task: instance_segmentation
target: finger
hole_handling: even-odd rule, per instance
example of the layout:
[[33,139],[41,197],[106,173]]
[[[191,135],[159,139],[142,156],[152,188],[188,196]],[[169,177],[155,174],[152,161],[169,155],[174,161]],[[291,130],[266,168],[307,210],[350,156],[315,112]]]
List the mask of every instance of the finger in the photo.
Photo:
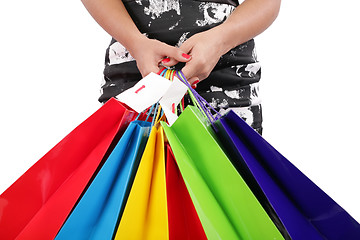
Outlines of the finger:
[[177,57],[178,58],[168,57],[164,58],[161,62],[162,65],[168,67],[174,66],[175,65],[179,63],[180,62],[186,62],[190,60],[191,58],[191,56],[187,54],[183,53],[181,58]]
[[141,74],[143,78],[145,77],[152,72],[154,73],[158,73],[160,69],[158,66],[148,65],[150,66],[144,66],[143,68],[139,68]]
[[185,77],[190,84],[191,86],[195,80],[195,78],[200,79],[197,76],[197,71],[194,64],[191,64],[192,62],[188,63],[182,68],[182,71]]
[[165,58],[161,61],[161,64],[166,67],[170,67],[175,65],[179,62],[178,61],[172,58],[167,57]]
[[165,65],[166,66],[172,66],[178,63],[179,62],[187,62],[191,60],[191,55],[188,54],[176,47],[168,46],[165,53],[164,51],[165,56],[168,57],[161,61],[163,62],[161,63]]
[[197,77],[193,77],[188,80],[188,81],[193,89],[196,89],[197,85],[200,81],[201,80]]
[[179,48],[179,49],[185,53],[186,53],[190,54],[194,45],[193,40],[192,42],[192,38],[189,39],[184,42],[183,43]]

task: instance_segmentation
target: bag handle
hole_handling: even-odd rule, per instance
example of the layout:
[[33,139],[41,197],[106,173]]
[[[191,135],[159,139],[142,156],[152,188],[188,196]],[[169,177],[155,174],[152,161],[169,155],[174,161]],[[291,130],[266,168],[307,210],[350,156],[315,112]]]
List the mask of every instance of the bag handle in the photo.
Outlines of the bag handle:
[[[210,104],[193,89],[181,70],[173,70],[163,67],[157,74],[171,81],[177,76],[182,83],[186,85],[188,93],[191,99],[194,104],[200,111],[205,118],[214,126],[214,122],[221,117],[220,113],[215,110]],[[146,122],[153,112],[152,127],[156,124],[162,119],[164,118],[164,112],[161,107],[158,101],[146,110],[148,117],[147,115]],[[183,101],[179,102],[181,112],[183,111],[184,107]],[[175,106],[173,112],[177,113],[176,108],[179,106]]]
[[[219,119],[222,115],[217,111],[202,97],[192,88],[190,84],[186,79],[182,71],[178,70],[176,74],[181,81],[188,87],[188,91],[189,95],[193,102],[198,108],[201,112],[210,122],[213,125],[215,121]],[[212,112],[214,112],[214,116],[213,114]]]

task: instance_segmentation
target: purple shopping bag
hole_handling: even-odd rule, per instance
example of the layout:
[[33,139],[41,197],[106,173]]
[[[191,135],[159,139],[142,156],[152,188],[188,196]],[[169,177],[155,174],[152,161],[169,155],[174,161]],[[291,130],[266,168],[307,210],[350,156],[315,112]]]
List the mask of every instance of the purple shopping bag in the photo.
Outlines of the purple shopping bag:
[[308,239],[315,240],[319,239],[338,240],[360,240],[360,225],[340,206],[265,140],[235,113],[231,111],[218,120],[215,124],[220,141],[228,154],[234,165],[243,176],[252,190],[280,230],[284,226],[288,234],[284,231],[282,231],[285,238],[290,238],[294,240],[299,240]]

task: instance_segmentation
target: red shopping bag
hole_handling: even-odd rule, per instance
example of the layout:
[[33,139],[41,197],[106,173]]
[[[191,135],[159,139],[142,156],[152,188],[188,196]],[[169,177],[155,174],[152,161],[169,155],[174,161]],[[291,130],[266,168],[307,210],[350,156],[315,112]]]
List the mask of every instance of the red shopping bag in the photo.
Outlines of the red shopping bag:
[[0,240],[21,239],[53,239],[56,235],[98,167],[109,152],[116,141],[117,136],[121,134],[136,115],[136,111],[130,110],[115,99],[111,99],[97,111],[72,131],[28,170],[0,196]]
[[168,213],[169,235],[169,240],[177,240],[175,239],[184,240],[189,239],[187,240],[195,239],[199,240],[203,239],[207,239],[204,231],[184,181],[179,170],[170,146],[166,143],[166,181],[167,193]]

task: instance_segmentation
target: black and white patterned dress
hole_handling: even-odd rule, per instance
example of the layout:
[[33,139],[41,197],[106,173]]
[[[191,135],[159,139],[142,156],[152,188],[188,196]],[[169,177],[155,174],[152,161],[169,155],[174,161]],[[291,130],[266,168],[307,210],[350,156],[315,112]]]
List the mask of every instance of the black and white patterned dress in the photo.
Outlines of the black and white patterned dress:
[[[222,23],[236,7],[238,3],[231,0],[213,0],[209,1],[185,0],[122,0],[125,6],[139,30],[149,38],[156,39],[174,46],[180,46],[186,39],[199,32],[207,30]],[[234,48],[222,56],[209,77],[198,84],[196,90],[210,103],[222,113],[228,109],[232,109],[257,131],[261,133],[262,129],[262,114],[259,93],[259,82],[261,75],[261,68],[256,56],[254,40],[253,39]],[[141,79],[141,74],[137,68],[135,60],[125,48],[113,38],[107,50],[105,59],[104,80],[99,101],[104,102],[132,86]]]

